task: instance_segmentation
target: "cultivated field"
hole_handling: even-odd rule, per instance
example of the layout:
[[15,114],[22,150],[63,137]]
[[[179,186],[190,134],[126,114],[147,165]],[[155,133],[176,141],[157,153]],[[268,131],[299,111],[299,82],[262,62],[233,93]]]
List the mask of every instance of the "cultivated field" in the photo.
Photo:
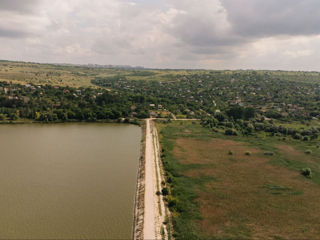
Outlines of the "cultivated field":
[[[196,122],[174,122],[167,124],[162,123],[158,124],[160,130],[164,164],[167,170],[167,180],[171,187],[171,194],[166,198],[173,212],[175,228],[175,235],[177,239],[298,239],[319,239],[320,233],[320,183],[319,179],[320,161],[320,150],[314,145],[308,145],[300,141],[279,139],[275,137],[227,137],[219,133],[213,133],[203,128]],[[314,174],[311,179],[301,176],[300,169],[310,167]],[[312,149],[308,154],[303,151],[308,148]]]

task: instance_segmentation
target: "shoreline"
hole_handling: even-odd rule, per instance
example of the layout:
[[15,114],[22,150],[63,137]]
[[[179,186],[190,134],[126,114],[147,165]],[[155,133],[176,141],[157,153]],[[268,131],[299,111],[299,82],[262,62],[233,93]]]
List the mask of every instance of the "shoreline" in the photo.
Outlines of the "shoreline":
[[78,123],[107,123],[124,124],[128,124],[141,126],[142,122],[144,122],[145,121],[140,119],[136,122],[130,121],[128,122],[116,120],[103,120],[89,121],[85,120],[81,121],[76,120],[60,121],[53,121],[51,122],[30,120],[14,121],[0,121],[0,125],[3,124],[3,125],[26,124],[59,124]]
[[141,141],[141,155],[139,160],[139,164],[137,176],[136,191],[134,203],[134,214],[133,218],[132,237],[133,240],[143,240],[144,214],[144,207],[145,185],[145,157],[146,135],[146,123],[144,120],[141,125],[141,130],[142,134]]

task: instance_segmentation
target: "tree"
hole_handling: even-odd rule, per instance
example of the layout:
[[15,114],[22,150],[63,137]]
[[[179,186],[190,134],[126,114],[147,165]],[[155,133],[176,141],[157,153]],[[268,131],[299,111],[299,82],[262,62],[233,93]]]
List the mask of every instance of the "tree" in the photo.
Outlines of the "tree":
[[6,115],[2,114],[0,114],[0,121],[4,121],[6,119]]
[[304,168],[301,170],[301,174],[306,177],[308,178],[312,178],[312,170],[309,168]]
[[169,193],[167,188],[163,188],[162,190],[162,194],[163,196],[167,196]]
[[15,121],[13,120],[17,120],[19,118],[17,114],[15,113],[10,113],[9,115],[9,119]]
[[248,120],[255,117],[255,109],[250,107],[248,109],[247,107],[244,111],[244,117],[247,121]]
[[242,107],[238,106],[234,106],[232,107],[227,110],[227,114],[229,117],[235,119],[233,120],[242,119],[244,114],[244,109]]

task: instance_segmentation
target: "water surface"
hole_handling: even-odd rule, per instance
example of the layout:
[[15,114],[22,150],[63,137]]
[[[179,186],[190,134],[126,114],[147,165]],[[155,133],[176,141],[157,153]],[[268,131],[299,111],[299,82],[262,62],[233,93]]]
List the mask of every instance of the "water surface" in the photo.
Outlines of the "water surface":
[[25,125],[0,125],[0,239],[129,239],[131,235],[136,177],[140,152],[140,141],[141,137],[140,128],[129,125],[97,124],[64,124],[46,125],[29,124]]

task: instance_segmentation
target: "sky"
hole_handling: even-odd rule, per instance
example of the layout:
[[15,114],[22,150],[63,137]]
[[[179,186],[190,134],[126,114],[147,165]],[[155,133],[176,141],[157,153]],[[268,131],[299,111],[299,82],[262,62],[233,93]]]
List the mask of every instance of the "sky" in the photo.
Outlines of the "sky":
[[184,68],[229,69],[310,70],[320,71],[320,0],[315,0],[0,0],[0,59],[52,63],[133,65],[154,68]]

